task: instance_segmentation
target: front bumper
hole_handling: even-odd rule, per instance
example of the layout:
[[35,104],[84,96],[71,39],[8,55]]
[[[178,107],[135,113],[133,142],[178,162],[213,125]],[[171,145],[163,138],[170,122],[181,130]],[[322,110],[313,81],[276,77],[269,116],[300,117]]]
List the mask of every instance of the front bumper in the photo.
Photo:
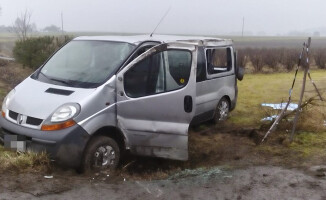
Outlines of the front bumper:
[[90,136],[81,126],[77,125],[64,129],[56,131],[44,131],[27,128],[13,123],[7,120],[0,116],[0,126],[2,130],[0,128],[0,139],[4,142],[4,135],[11,135],[21,137],[22,135],[25,139],[27,148],[35,152],[41,152],[46,151],[50,156],[50,158],[55,160],[59,164],[64,166],[71,167],[75,168],[80,166],[84,150],[88,141]]

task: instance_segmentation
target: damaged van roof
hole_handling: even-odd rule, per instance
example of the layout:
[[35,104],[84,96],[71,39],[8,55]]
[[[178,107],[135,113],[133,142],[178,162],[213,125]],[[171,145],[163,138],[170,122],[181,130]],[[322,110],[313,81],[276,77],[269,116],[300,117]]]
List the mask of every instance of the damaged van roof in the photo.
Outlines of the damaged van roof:
[[137,45],[145,41],[154,41],[167,43],[168,42],[181,42],[188,43],[196,45],[211,46],[221,46],[232,45],[232,42],[233,43],[231,39],[224,39],[211,37],[193,36],[187,36],[165,35],[154,35],[151,37],[148,35],[143,35],[121,36],[115,36],[111,35],[113,36],[81,36],[74,39],[75,40],[88,40],[107,41],[111,41],[124,42],[131,43]]

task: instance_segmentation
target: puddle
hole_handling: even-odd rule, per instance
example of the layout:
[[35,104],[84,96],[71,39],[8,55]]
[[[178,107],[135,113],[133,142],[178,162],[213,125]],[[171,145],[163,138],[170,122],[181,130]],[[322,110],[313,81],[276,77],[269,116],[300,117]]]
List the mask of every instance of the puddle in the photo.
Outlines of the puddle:
[[[287,103],[272,104],[270,103],[262,103],[261,105],[265,107],[270,107],[274,109],[275,110],[281,110],[286,107]],[[287,110],[292,111],[298,108],[298,104],[290,103],[287,109]]]

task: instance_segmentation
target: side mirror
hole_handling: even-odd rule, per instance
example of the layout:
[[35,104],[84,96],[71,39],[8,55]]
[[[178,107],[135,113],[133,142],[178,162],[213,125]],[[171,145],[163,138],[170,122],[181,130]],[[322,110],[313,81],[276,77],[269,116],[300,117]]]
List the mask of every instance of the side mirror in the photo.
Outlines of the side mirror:
[[242,81],[245,73],[245,71],[244,67],[238,67],[240,66],[237,67],[236,76],[239,81]]
[[234,63],[235,67],[236,77],[239,81],[242,81],[244,76],[245,71],[244,67],[237,66],[237,53],[238,52],[234,51]]

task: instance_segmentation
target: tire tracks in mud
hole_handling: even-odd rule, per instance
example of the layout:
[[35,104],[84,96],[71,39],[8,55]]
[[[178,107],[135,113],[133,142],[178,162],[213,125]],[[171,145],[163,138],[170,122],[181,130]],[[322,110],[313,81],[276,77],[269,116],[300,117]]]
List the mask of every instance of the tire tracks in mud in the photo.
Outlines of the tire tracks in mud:
[[[166,179],[146,181],[142,180],[132,180],[113,182],[102,181],[101,177],[93,182],[91,177],[84,177],[76,176],[72,177],[56,176],[52,179],[45,180],[42,176],[35,174],[16,176],[2,175],[0,183],[0,199],[71,199],[75,198],[82,199],[160,199],[317,199],[326,199],[326,178],[319,173],[321,168],[317,167],[306,172],[295,169],[287,169],[279,167],[267,166],[257,166],[240,169],[225,169],[216,167],[209,169],[200,168],[200,169],[181,171]],[[4,190],[3,185],[10,185]],[[23,180],[17,181],[17,178]]]

